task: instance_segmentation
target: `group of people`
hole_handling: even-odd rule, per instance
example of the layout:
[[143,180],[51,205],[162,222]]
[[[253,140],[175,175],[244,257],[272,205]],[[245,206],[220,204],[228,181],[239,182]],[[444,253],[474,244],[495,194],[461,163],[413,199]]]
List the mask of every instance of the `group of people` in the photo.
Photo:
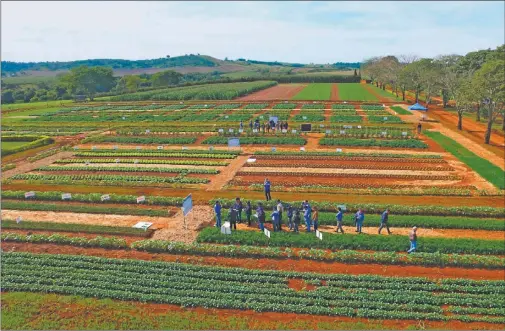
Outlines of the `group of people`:
[[[287,121],[278,121],[276,122],[272,120],[261,123],[260,122],[258,118],[256,118],[254,122],[251,119],[249,123],[249,127],[251,130],[255,129],[262,132],[263,133],[267,132],[268,133],[271,131],[277,131],[285,129],[286,130],[288,129],[288,125]],[[240,129],[243,129],[243,121],[240,121]]]

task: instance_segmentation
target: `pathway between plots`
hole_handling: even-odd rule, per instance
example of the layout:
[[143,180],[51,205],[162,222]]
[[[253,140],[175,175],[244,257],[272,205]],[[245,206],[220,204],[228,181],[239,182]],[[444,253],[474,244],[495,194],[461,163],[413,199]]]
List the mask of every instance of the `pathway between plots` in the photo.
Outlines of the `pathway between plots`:
[[218,191],[222,189],[229,181],[233,179],[235,175],[241,168],[245,163],[249,157],[249,155],[240,155],[235,159],[225,168],[217,175],[214,177],[208,185],[207,191]]

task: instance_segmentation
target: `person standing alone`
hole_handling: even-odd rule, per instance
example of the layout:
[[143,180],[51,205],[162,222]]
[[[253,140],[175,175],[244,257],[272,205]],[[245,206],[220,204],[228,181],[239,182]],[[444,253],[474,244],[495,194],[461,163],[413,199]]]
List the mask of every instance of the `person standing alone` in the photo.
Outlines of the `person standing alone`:
[[360,208],[357,213],[356,216],[356,222],[357,228],[356,233],[357,231],[359,235],[360,234],[362,233],[362,228],[364,221],[364,211]]
[[410,245],[410,249],[406,252],[409,254],[416,251],[417,247],[417,232],[416,234],[417,228],[418,227],[414,226],[409,234]]
[[338,234],[339,230],[340,230],[343,235],[344,231],[342,227],[343,219],[343,213],[341,207],[338,207],[338,210],[336,215],[337,223],[337,227],[336,231]]
[[249,201],[248,200],[245,208],[246,216],[249,228],[251,226],[251,222],[252,210],[251,202]]
[[270,201],[271,200],[271,196],[270,192],[271,188],[271,184],[267,177],[264,182],[264,189],[266,200],[266,201]]
[[215,206],[214,204],[214,209],[216,217],[216,226],[217,228],[221,228],[221,206],[220,201],[216,201]]
[[381,221],[380,226],[378,230],[378,234],[380,234],[382,229],[385,227],[387,230],[389,235],[390,234],[392,233],[389,228],[388,223],[388,221],[389,209],[387,209],[382,213],[381,217]]

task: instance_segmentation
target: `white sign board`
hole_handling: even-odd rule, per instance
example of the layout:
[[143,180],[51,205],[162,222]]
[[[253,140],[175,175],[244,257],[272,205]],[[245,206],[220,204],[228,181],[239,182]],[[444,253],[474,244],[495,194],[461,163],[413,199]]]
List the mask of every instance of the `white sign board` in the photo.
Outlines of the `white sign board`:
[[146,198],[145,200],[145,196],[139,196],[138,198],[137,196],[137,200],[136,198],[137,203],[145,202]]
[[35,192],[31,191],[27,192],[24,194],[25,198],[28,198],[35,197]]
[[406,136],[409,134],[406,132],[402,132],[402,136]]
[[265,228],[264,230],[264,234],[269,238],[271,238],[271,235],[269,230]]
[[346,210],[346,205],[337,205],[337,207],[340,207],[342,211],[346,211],[347,209]]
[[133,227],[134,228],[142,229],[146,230],[154,223],[146,222],[140,222],[136,223]]
[[102,201],[106,201],[110,200],[110,195],[108,194],[103,195],[101,197],[101,201],[104,202]]
[[305,120],[307,120],[307,116],[303,116],[301,117]]
[[239,133],[243,133],[243,129],[239,129],[238,131]]
[[92,150],[96,150],[98,148],[96,146],[92,146]]
[[322,232],[319,231],[319,230],[316,230],[315,234],[316,232],[316,237],[320,239],[321,241],[322,239]]
[[159,150],[163,150],[164,147],[162,146],[157,146],[158,151]]
[[116,145],[112,147],[114,148],[112,149],[117,150],[118,148],[118,146]]
[[262,115],[258,117],[261,119],[264,119],[264,116]]
[[382,133],[382,135],[387,135],[387,133],[388,132],[384,131],[380,133]]
[[305,147],[300,147],[300,151],[305,151]]
[[231,227],[229,222],[225,222],[221,227],[221,233],[227,235],[231,234]]
[[344,134],[347,132],[344,130],[340,130],[340,134]]
[[385,117],[383,118],[385,122],[386,121],[388,120],[388,117]]
[[330,134],[333,132],[330,130],[326,130],[326,134]]
[[321,127],[319,128],[324,128],[326,126],[323,124],[318,125]]
[[228,131],[230,132],[228,133],[233,133],[234,131],[235,130],[230,128]]
[[149,134],[150,132],[149,128],[148,130],[147,128],[145,131],[146,134]]
[[136,150],[140,150],[143,148],[140,146],[136,146]]
[[342,151],[342,149],[338,148],[336,150],[337,153],[341,153]]
[[256,159],[254,158],[249,158],[248,160],[247,158],[247,163],[252,163],[256,162]]
[[62,200],[70,200],[71,198],[71,194],[69,193],[65,193],[63,194],[62,195]]
[[209,151],[213,151],[214,150],[214,146],[210,146],[209,149]]
[[16,219],[16,222],[17,224],[21,223],[22,219],[21,215],[20,217],[19,215]]
[[256,129],[251,130],[254,132],[252,133],[258,133],[258,130]]
[[134,164],[138,164],[139,162],[138,158],[137,160],[136,158],[134,161]]
[[182,150],[188,150],[188,147],[186,146],[182,146]]
[[225,119],[228,119],[230,117],[227,115],[225,115]]
[[224,129],[219,129],[218,132],[220,133],[224,133]]
[[276,147],[272,147],[271,150],[272,152],[276,152]]
[[283,133],[287,133],[287,129],[282,129],[281,133],[282,132]]
[[359,126],[356,127],[359,129],[363,128],[359,125]]
[[292,132],[292,134],[296,134],[297,132],[297,130],[293,129]]

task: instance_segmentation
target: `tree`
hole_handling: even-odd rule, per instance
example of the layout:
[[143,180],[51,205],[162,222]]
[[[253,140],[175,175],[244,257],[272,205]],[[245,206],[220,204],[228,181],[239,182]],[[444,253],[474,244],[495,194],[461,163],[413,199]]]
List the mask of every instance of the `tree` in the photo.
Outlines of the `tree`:
[[152,75],[151,79],[153,87],[159,87],[179,84],[180,81],[183,75],[172,70],[166,70],[168,71],[159,72],[153,75]]
[[405,67],[402,73],[407,89],[413,90],[415,94],[415,102],[418,103],[419,101],[419,95],[423,88],[421,78],[423,68],[423,64],[420,59],[419,61],[413,62],[405,66]]
[[126,75],[122,77],[120,81],[123,81],[124,83],[124,87],[130,92],[136,92],[142,80],[141,79],[138,75]]
[[485,144],[489,144],[492,130],[492,126],[499,113],[503,115],[505,102],[505,61],[500,59],[489,61],[483,64],[481,68],[475,72],[472,81],[473,89],[480,100],[485,100],[484,105],[485,103],[488,113],[488,118],[487,129],[485,135]]
[[443,107],[446,108],[450,99],[454,99],[454,96],[458,87],[460,79],[460,75],[457,70],[457,63],[462,57],[458,55],[452,54],[450,55],[442,55],[437,57],[434,61],[435,65],[439,68],[440,72],[439,81],[442,92]]
[[354,69],[354,76],[357,76],[357,71],[358,70]]
[[3,90],[1,94],[1,103],[4,104],[8,104],[16,102],[13,96],[13,91],[11,90]]
[[458,122],[457,126],[458,130],[462,130],[462,126],[463,114],[467,111],[471,111],[473,104],[475,100],[475,95],[472,84],[471,77],[461,77],[458,74],[458,78],[454,92],[453,97],[456,103],[456,107],[458,118]]
[[[426,104],[427,109],[433,95],[439,90],[440,86],[440,67],[431,59],[424,58],[417,62],[416,65],[420,66],[419,75],[419,82],[422,87],[422,90],[425,92]],[[416,95],[416,103],[418,98]]]
[[76,94],[83,93],[85,94],[90,98],[91,102],[97,92],[109,92],[116,82],[113,76],[113,71],[111,68],[101,67],[93,67],[81,66],[76,68],[71,69],[69,73],[60,77],[60,83],[67,85],[69,90]]
[[360,70],[364,77],[369,77],[372,82],[372,83],[376,80],[378,72],[379,67],[378,69],[377,63],[381,59],[377,57],[373,57],[364,61],[361,65],[361,70]]

